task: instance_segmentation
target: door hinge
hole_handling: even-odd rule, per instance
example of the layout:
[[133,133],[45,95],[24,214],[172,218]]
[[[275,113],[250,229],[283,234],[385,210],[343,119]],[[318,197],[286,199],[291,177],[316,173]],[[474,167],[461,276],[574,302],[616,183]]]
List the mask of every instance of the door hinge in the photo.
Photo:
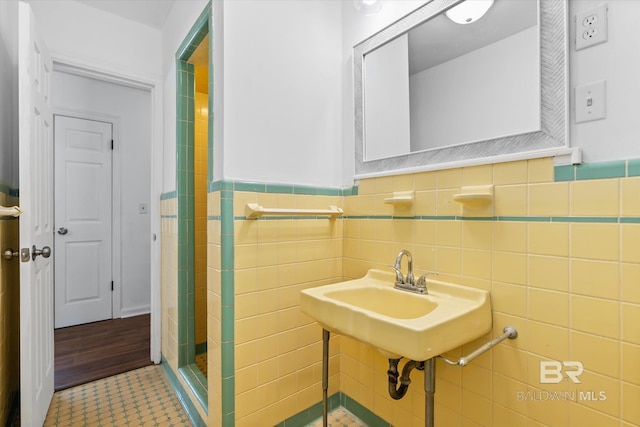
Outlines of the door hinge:
[[112,138],[111,143],[111,149],[114,150],[114,141]]
[[114,289],[114,281],[111,281],[111,291],[115,290]]

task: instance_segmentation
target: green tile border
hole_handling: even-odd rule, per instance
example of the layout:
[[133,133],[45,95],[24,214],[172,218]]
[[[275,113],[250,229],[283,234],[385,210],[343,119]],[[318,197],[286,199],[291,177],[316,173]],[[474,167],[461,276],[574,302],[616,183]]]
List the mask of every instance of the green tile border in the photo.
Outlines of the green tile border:
[[206,423],[202,419],[199,414],[182,385],[164,357],[161,360],[161,366],[165,375],[192,423],[195,427],[206,427]]
[[208,415],[208,383],[207,379],[195,363],[178,368],[180,373],[200,404],[204,410]]
[[[331,411],[341,406],[363,421],[369,426],[374,427],[391,427],[392,425],[347,395],[342,392],[338,392],[328,397],[328,411]],[[322,417],[323,409],[322,402],[318,402],[310,407],[287,419],[275,425],[274,427],[302,427],[314,422]]]
[[640,159],[632,159],[628,160],[623,160],[602,162],[586,163],[574,165],[570,165],[554,166],[554,172],[555,182],[597,179],[623,178],[628,177],[640,176]]
[[177,193],[175,190],[173,191],[166,192],[161,194],[160,199],[161,200],[169,200],[177,198]]
[[283,194],[308,195],[333,196],[349,196],[358,194],[358,186],[344,188],[330,187],[318,187],[290,184],[243,181],[225,180],[214,181],[209,183],[209,192],[214,192],[223,190],[243,192],[255,192],[260,193]]
[[[194,65],[187,62],[204,38],[211,33],[212,17],[212,5],[210,1],[203,10],[176,52],[175,60],[176,66],[176,191],[161,194],[161,200],[176,198],[178,202],[177,218],[178,222],[178,281],[177,285],[178,327],[178,370],[193,392],[204,411],[208,414],[208,381],[195,365],[196,344],[195,339],[195,297],[194,284],[195,280],[194,217],[195,210],[194,195],[195,190],[193,171],[194,152],[195,88]],[[208,145],[211,154],[212,140],[210,131]],[[210,115],[209,128],[211,128],[212,115]],[[209,96],[209,107],[213,97]]]
[[634,160],[628,160],[627,163],[627,176],[629,177],[640,176],[640,159],[636,159]]
[[[582,223],[636,223],[640,222],[640,217],[618,217],[578,216],[568,216],[546,217],[533,216],[529,217],[525,216],[510,216],[476,217],[450,216],[424,216],[402,217],[391,217],[383,215],[377,216],[347,215],[341,217],[346,220],[358,219],[381,220],[387,220],[391,219],[396,220],[437,221],[465,221],[510,222],[559,222]],[[244,217],[237,217],[238,220]]]

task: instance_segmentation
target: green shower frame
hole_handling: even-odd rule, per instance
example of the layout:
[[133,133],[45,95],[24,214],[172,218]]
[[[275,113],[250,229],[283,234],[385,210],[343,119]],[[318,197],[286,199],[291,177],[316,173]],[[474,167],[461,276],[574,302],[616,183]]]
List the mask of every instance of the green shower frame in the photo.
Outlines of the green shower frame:
[[[178,370],[189,385],[204,410],[208,413],[208,381],[195,363],[196,348],[195,337],[195,268],[194,243],[195,239],[194,224],[195,205],[194,200],[194,156],[195,86],[194,65],[187,62],[200,44],[208,34],[212,34],[212,5],[210,1],[194,24],[176,52],[176,151],[177,155],[176,176],[176,193],[178,208],[178,294],[177,298],[178,314]],[[213,180],[213,85],[212,81],[213,67],[209,66],[208,127],[208,183]],[[213,43],[210,43],[209,57],[212,58]]]

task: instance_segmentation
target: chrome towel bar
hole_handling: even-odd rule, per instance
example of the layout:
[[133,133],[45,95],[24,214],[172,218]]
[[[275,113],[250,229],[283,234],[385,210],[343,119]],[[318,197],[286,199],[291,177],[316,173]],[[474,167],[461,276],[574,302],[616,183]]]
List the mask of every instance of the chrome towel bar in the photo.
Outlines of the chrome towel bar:
[[445,362],[450,365],[457,365],[463,367],[469,364],[473,360],[506,339],[513,339],[517,338],[518,334],[517,330],[514,327],[508,326],[503,329],[503,334],[498,337],[493,339],[468,355],[459,359],[458,361],[453,361],[449,360],[442,356],[437,356]]

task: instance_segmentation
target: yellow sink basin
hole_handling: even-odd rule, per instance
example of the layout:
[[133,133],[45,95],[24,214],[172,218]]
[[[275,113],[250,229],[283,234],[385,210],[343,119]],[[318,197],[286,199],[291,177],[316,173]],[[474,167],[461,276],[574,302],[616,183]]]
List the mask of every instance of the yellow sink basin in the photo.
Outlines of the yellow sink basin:
[[490,297],[487,291],[435,280],[427,280],[428,295],[416,294],[393,288],[396,274],[378,270],[370,270],[363,278],[302,290],[300,297],[300,306],[302,311],[320,323],[323,328],[349,336],[376,347],[388,358],[404,357],[417,361],[423,361],[451,350],[486,334],[492,327]]

